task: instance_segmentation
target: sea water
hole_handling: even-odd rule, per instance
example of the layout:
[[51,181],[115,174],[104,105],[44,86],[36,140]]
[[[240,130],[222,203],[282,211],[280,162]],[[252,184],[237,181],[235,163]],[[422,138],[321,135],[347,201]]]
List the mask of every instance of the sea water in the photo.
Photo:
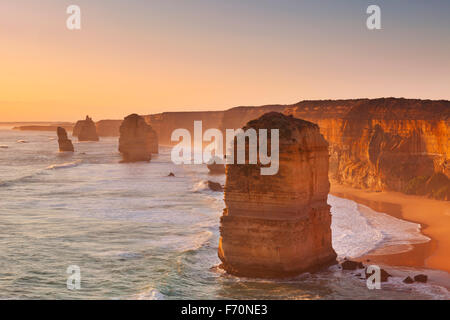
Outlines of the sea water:
[[[220,263],[217,254],[219,235],[219,219],[224,207],[223,194],[207,190],[207,179],[224,184],[225,176],[210,176],[206,167],[199,165],[176,166],[170,160],[170,149],[163,147],[150,163],[121,164],[117,138],[102,138],[100,142],[78,142],[73,138],[76,153],[59,153],[55,132],[22,132],[0,127],[0,299],[287,299],[449,299],[448,290],[436,284],[404,285],[401,278],[393,278],[379,290],[368,290],[365,281],[354,272],[344,272],[335,265],[323,271],[286,280],[262,280],[233,277],[216,268]],[[385,243],[414,243],[428,241],[420,232],[420,226],[370,210],[359,212],[356,202],[331,196],[328,203],[332,206],[332,219],[333,245],[340,258],[360,256],[376,249],[380,251]],[[81,286],[80,290],[68,290],[66,269],[74,264],[80,268]],[[167,177],[171,171],[176,177]]]

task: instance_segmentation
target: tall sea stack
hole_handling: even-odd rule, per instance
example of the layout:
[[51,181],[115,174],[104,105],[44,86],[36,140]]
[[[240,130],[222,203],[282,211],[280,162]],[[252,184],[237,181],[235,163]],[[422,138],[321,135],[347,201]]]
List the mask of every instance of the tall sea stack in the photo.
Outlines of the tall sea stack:
[[80,121],[79,124],[78,140],[81,141],[99,141],[99,139],[94,121],[88,116],[87,115],[85,121]]
[[[336,254],[332,247],[331,238],[331,221],[330,206],[326,203],[330,185],[328,178],[329,155],[327,142],[321,134],[317,125],[310,122],[298,119],[275,112],[270,112],[255,120],[249,122],[243,129],[254,128],[258,133],[258,129],[279,129],[279,170],[276,175],[260,175],[261,164],[227,165],[226,173],[225,200],[226,207],[221,218],[221,235],[218,254],[222,262],[222,266],[228,273],[240,276],[271,278],[281,278],[294,276],[306,271],[310,271],[336,262]],[[248,155],[248,142],[246,147]]]
[[68,139],[67,133],[65,129],[61,127],[57,127],[58,142],[59,146],[59,151],[62,152],[74,152],[74,148],[72,143],[71,140]]
[[143,117],[136,114],[131,114],[125,118],[120,127],[119,150],[123,158],[123,162],[150,161],[152,153],[158,153],[158,140],[157,135],[150,125],[147,124]]

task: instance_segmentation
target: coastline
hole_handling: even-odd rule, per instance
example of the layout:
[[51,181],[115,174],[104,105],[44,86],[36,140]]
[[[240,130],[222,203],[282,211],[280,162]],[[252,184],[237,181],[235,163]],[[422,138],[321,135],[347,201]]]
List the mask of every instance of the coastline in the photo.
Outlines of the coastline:
[[385,255],[371,255],[370,253],[355,260],[378,262],[385,265],[435,269],[450,272],[450,202],[430,199],[424,197],[407,195],[396,192],[372,192],[335,184],[332,183],[330,193],[336,196],[358,202],[360,211],[364,209],[363,205],[379,212],[382,212],[397,218],[420,224],[422,234],[432,239],[425,243],[412,244],[412,249],[405,252]]

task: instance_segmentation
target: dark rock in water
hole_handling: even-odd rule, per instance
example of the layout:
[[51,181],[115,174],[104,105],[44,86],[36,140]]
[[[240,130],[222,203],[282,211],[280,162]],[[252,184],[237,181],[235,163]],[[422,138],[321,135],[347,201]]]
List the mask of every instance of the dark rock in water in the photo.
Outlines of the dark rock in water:
[[349,260],[347,260],[340,264],[342,265],[343,270],[350,270],[363,269],[364,267],[364,265],[360,262],[353,261]]
[[414,276],[414,281],[418,282],[425,283],[428,281],[428,276],[424,274],[421,274]]
[[99,141],[99,139],[94,121],[88,116],[87,115],[85,120],[80,122],[79,126],[78,139],[80,141]]
[[149,124],[147,124],[143,117],[136,114],[131,114],[124,119],[120,128],[119,151],[122,155],[124,162],[151,161],[152,153],[158,153],[158,141],[157,134]]
[[[387,282],[389,277],[393,277],[388,272],[383,269],[380,269],[380,281],[383,282]],[[370,277],[373,273],[368,273],[366,268],[365,272],[366,278],[366,279]]]
[[168,177],[175,177],[175,174],[171,172],[172,173],[169,173]]
[[414,283],[414,280],[410,277],[409,276],[407,277],[403,280],[403,283],[410,284]]
[[72,143],[71,140],[68,139],[66,130],[64,128],[60,127],[57,128],[58,141],[59,147],[59,151],[64,152],[74,152],[74,148]]
[[218,192],[222,192],[223,190],[222,184],[211,181],[208,181],[208,188],[213,191]]
[[225,174],[225,164],[223,164],[221,163],[225,161],[224,160],[219,158],[220,157],[213,157],[207,164],[207,168],[208,168],[210,173],[213,174]]

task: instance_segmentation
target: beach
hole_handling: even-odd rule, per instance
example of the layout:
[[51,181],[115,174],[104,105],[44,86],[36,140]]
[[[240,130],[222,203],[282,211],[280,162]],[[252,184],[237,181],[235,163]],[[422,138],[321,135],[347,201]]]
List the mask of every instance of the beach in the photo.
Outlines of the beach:
[[450,202],[428,199],[424,197],[407,195],[396,192],[370,192],[336,184],[332,184],[330,193],[336,196],[352,200],[379,212],[383,212],[397,218],[420,224],[422,233],[431,239],[431,241],[424,243],[413,244],[413,249],[396,254],[386,255],[378,255],[368,254],[360,259],[375,261],[389,265],[435,269],[450,272],[450,235],[447,230],[450,230]]

